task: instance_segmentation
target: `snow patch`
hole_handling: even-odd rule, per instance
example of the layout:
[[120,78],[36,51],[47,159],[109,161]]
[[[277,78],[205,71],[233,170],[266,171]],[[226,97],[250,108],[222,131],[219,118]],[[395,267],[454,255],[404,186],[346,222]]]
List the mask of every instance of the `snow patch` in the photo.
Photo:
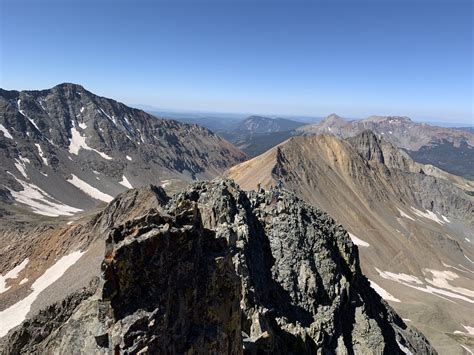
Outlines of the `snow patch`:
[[468,354],[473,355],[474,355],[472,351],[467,347],[461,344],[459,344],[462,348],[468,352]]
[[80,112],[81,114],[83,112],[85,108],[83,107],[81,107]]
[[45,165],[48,166],[48,162],[40,145],[41,144],[35,143],[36,148],[37,146],[38,152]]
[[400,300],[396,298],[373,281],[369,280],[371,287],[385,300],[391,301],[394,302],[401,302]]
[[77,177],[76,175],[72,174],[72,179],[68,179],[67,181],[78,188],[84,192],[88,195],[96,199],[101,200],[105,202],[109,202],[113,200],[113,197],[107,194],[102,192],[96,188],[92,186],[86,182]]
[[358,246],[363,247],[369,247],[370,245],[370,244],[364,241],[353,234],[352,233],[348,233],[353,243]]
[[397,340],[396,341],[399,348],[404,354],[408,355],[412,355],[412,353],[407,347],[403,345]]
[[161,187],[163,187],[163,188],[171,184],[171,180],[162,180],[161,183]]
[[130,161],[132,161],[132,158],[130,156],[126,155],[126,159]]
[[13,139],[12,135],[9,132],[1,123],[0,126],[0,132],[1,130],[6,138]]
[[457,274],[451,271],[442,271],[430,269],[422,269],[423,273],[428,273],[432,275],[431,279],[425,277],[425,280],[430,284],[437,287],[450,290],[451,291],[465,296],[474,298],[474,291],[464,288],[450,285],[448,281],[452,281],[460,277]]
[[13,174],[9,173],[23,186],[23,190],[19,191],[9,190],[13,198],[18,202],[26,205],[30,207],[34,213],[52,217],[56,217],[60,215],[68,216],[83,210],[63,204],[56,200],[51,196],[37,186],[16,178]]
[[65,271],[75,264],[84,253],[85,252],[77,251],[59,259],[56,263],[46,270],[31,286],[32,292],[25,298],[2,311],[0,311],[0,319],[3,319],[0,323],[0,337],[5,336],[9,330],[20,324],[25,320],[27,315],[30,310],[31,306],[39,294],[63,275]]
[[26,278],[22,279],[19,283],[19,285],[21,285],[27,282],[28,282],[28,278]]
[[397,274],[386,271],[382,271],[376,268],[377,271],[382,278],[396,282],[408,287],[416,289],[422,292],[428,293],[454,303],[456,303],[446,297],[458,299],[465,301],[469,303],[474,303],[474,299],[469,298],[474,292],[464,288],[451,286],[447,281],[457,277],[457,274],[447,271],[439,271],[426,269],[422,270],[425,273],[429,272],[433,275],[433,279],[424,278],[430,285],[424,284],[421,280],[414,276],[405,274]]
[[29,261],[27,257],[23,262],[19,264],[11,270],[4,275],[0,275],[0,294],[10,289],[10,286],[6,288],[6,280],[9,279],[16,279],[21,271],[25,268]]
[[[26,173],[26,166],[24,162],[24,160],[22,160],[15,159],[15,163],[14,164],[17,170],[27,179],[28,179],[28,177]],[[21,159],[21,157],[19,158]]]
[[406,282],[411,283],[418,284],[422,285],[423,283],[420,279],[415,276],[402,273],[394,273],[386,271],[382,271],[377,268],[375,268],[376,270],[382,278],[398,282]]
[[434,213],[432,211],[426,210],[426,212],[424,212],[413,207],[411,207],[411,208],[415,214],[421,217],[423,217],[431,220],[442,225],[442,224],[446,223],[446,222],[442,220]]
[[124,186],[130,189],[134,188],[133,187],[126,177],[127,176],[123,175],[122,179],[119,183]]
[[114,125],[117,125],[117,122],[114,116],[112,116],[112,117],[105,112],[102,108],[99,108],[99,110],[96,110],[100,113],[102,112],[108,119],[114,123]]
[[82,129],[86,129],[87,127],[87,125],[83,122],[79,123],[78,126]]
[[442,215],[441,214],[442,219],[447,223],[450,223],[450,221],[446,216]]
[[474,264],[474,260],[473,262],[469,257],[464,254],[463,253],[464,256],[469,262]]
[[472,326],[468,326],[461,324],[461,326],[465,328],[468,333],[468,334],[473,335],[474,335],[474,327]]
[[75,127],[74,122],[73,125],[71,129],[71,138],[69,148],[69,152],[72,154],[78,155],[80,149],[89,150],[93,151],[100,155],[103,159],[109,160],[113,159],[113,158],[104,153],[97,150],[87,145],[86,141],[86,137],[81,135],[80,133]]
[[410,216],[403,211],[399,208],[397,208],[402,218],[403,217],[407,218],[413,221],[415,221],[415,219]]

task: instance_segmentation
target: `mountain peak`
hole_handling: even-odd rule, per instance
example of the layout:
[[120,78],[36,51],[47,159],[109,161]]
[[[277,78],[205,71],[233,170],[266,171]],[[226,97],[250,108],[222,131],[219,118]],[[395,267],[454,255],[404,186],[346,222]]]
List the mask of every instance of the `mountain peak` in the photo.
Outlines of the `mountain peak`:
[[343,118],[335,113],[332,113],[326,117],[326,120],[344,120]]
[[346,122],[345,119],[334,113],[332,113],[324,119],[321,123],[324,124],[329,125],[345,123]]
[[85,89],[82,85],[74,83],[66,82],[62,82],[64,83],[57,84],[57,85],[53,87],[53,89],[58,88],[64,89],[68,88],[73,89],[84,91],[85,91]]

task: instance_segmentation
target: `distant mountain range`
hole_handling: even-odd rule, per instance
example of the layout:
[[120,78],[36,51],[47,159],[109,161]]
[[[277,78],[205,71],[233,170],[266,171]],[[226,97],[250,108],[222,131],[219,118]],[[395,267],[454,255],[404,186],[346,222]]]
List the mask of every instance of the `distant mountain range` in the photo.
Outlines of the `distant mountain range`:
[[468,129],[444,128],[413,122],[409,118],[373,116],[363,120],[346,120],[334,114],[321,121],[308,124],[297,119],[207,114],[148,113],[89,92],[80,85],[65,83],[42,91],[0,91],[0,353],[153,353],[312,354],[325,353],[450,354],[463,354],[473,346],[474,182],[451,172],[472,176],[473,135]]
[[0,160],[2,167],[0,174],[0,201],[5,212],[10,206],[27,207],[34,213],[47,216],[68,215],[95,206],[100,202],[109,202],[119,193],[127,189],[152,183],[169,187],[191,181],[215,177],[227,168],[246,158],[245,154],[209,130],[197,125],[181,123],[173,120],[159,119],[141,110],[130,108],[116,101],[98,96],[75,84],[61,84],[51,89],[39,91],[12,91],[0,90]]
[[303,135],[322,134],[332,134],[344,138],[354,136],[370,128],[378,137],[382,137],[396,146],[405,150],[415,160],[421,163],[430,164],[456,175],[463,176],[470,179],[474,179],[474,135],[467,129],[458,129],[434,126],[422,123],[416,123],[407,117],[391,116],[372,116],[367,119],[348,121],[333,113],[322,121],[317,123],[297,128],[295,133]]

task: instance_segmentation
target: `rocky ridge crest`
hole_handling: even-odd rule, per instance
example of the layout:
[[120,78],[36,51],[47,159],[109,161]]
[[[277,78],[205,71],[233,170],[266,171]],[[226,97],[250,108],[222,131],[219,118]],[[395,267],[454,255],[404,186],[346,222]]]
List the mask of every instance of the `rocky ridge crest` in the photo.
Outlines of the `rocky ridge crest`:
[[[71,296],[79,302],[63,301],[64,312],[60,306],[51,307],[49,316],[37,316],[9,334],[4,343],[5,353],[64,352],[77,351],[107,353],[118,351],[128,354],[166,352],[179,354],[188,352],[241,354],[272,353],[314,354],[323,353],[402,353],[408,351],[416,353],[436,353],[422,334],[407,325],[372,289],[360,269],[357,247],[353,245],[346,231],[325,213],[310,206],[287,191],[244,192],[229,179],[193,184],[166,203],[164,198],[162,207],[149,209],[140,216],[126,221],[108,232],[101,278],[87,291],[79,291],[87,297]],[[60,325],[49,321],[58,317],[65,314]]]

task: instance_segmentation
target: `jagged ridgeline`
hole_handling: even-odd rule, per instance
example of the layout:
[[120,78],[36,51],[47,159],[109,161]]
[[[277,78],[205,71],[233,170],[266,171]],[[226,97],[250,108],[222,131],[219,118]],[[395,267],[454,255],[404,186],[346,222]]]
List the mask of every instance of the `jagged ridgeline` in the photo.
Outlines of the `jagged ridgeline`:
[[[44,309],[4,337],[2,354],[45,353],[210,354],[358,354],[436,353],[423,335],[405,323],[373,290],[360,270],[358,250],[352,243],[346,231],[325,213],[312,207],[286,191],[244,192],[229,179],[194,184],[169,199],[161,188],[143,188],[139,191],[131,190],[120,195],[101,213],[74,236],[89,235],[79,247],[84,251],[98,245],[103,247],[102,266],[90,274],[92,282],[88,288],[72,292],[62,301]],[[127,210],[134,211],[127,219]]]
[[78,212],[85,211],[102,202],[109,202],[118,194],[129,188],[142,186],[151,183],[178,189],[188,182],[198,179],[212,179],[236,163],[245,160],[245,154],[223,139],[203,127],[155,117],[143,111],[129,107],[117,101],[96,95],[76,84],[64,83],[47,90],[35,91],[9,91],[0,89],[0,197],[0,215],[8,216],[17,210],[15,204],[36,216],[70,216]]

